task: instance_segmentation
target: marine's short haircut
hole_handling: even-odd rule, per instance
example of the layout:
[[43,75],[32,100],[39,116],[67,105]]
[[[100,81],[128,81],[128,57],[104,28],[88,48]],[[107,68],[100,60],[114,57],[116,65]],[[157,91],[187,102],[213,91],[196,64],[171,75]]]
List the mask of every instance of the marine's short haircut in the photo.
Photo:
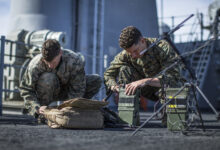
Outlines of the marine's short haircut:
[[59,53],[61,49],[60,45],[58,41],[53,39],[49,39],[45,41],[42,46],[42,55],[43,59],[49,62],[53,60]]
[[132,26],[128,26],[124,28],[121,32],[119,39],[119,44],[121,48],[125,49],[130,48],[133,44],[137,44],[140,38],[141,36],[142,38],[142,34],[141,33],[136,27]]

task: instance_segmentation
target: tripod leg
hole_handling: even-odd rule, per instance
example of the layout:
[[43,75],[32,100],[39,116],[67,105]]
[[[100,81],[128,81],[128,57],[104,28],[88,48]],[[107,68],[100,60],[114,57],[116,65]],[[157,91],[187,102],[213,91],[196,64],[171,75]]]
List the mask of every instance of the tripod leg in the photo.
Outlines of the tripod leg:
[[[134,135],[147,123],[155,116],[168,104],[174,99],[170,99],[165,103],[155,112],[140,126],[130,135],[132,136]],[[175,97],[180,93],[181,93],[186,86],[185,84],[173,97]]]
[[198,105],[198,100],[196,96],[195,90],[195,86],[193,83],[192,86],[193,93],[195,100],[196,104],[196,108],[199,114],[201,124],[202,124],[203,131],[205,132],[205,130],[204,123],[202,118],[200,109]]
[[196,88],[201,95],[211,108],[216,115],[217,119],[219,119],[219,114],[215,108],[213,106],[208,99],[196,84],[195,86]]

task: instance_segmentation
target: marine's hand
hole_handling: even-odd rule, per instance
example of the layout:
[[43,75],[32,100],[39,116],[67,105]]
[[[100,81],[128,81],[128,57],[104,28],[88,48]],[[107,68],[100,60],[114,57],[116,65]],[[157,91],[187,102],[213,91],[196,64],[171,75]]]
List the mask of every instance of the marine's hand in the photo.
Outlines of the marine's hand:
[[143,83],[143,81],[141,80],[137,80],[139,81],[135,81],[125,85],[125,94],[128,95],[134,95],[138,87],[139,88]]
[[119,92],[119,85],[114,85],[116,86],[111,86],[111,90],[114,92]]
[[45,110],[47,107],[48,106],[41,106],[38,111],[39,114],[43,114]]

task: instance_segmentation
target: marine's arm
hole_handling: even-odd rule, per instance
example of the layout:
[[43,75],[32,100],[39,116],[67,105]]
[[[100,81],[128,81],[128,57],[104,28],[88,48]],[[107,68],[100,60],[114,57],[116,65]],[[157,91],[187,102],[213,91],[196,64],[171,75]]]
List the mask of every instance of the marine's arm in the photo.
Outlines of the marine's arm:
[[38,101],[36,93],[35,88],[36,83],[39,77],[39,70],[36,68],[31,68],[31,66],[28,66],[20,83],[20,88],[19,88],[21,96],[24,100],[24,105],[29,114],[35,116],[38,111],[38,110],[40,107],[40,105]]
[[126,54],[125,53],[127,52],[123,51],[117,55],[111,63],[109,67],[104,73],[104,81],[107,91],[111,90],[113,91],[117,91],[118,89],[117,78],[119,74],[120,68],[120,67],[124,65],[128,65],[127,60]]
[[132,82],[128,84],[126,84],[125,89],[125,94],[127,95],[131,95],[135,94],[135,93],[137,89],[137,88],[147,85],[155,87],[161,87],[160,81],[159,78],[146,78]]

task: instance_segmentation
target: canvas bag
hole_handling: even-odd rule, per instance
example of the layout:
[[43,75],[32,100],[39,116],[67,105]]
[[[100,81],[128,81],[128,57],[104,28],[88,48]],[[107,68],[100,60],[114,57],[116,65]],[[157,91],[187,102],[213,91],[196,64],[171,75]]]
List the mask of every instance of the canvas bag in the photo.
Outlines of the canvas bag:
[[85,129],[94,129],[103,128],[104,122],[104,118],[102,112],[99,110],[103,107],[109,103],[105,102],[90,100],[82,98],[76,98],[65,102],[66,103],[61,104],[58,108],[46,109],[44,113],[44,116],[47,120],[48,125],[52,128],[66,128]]

